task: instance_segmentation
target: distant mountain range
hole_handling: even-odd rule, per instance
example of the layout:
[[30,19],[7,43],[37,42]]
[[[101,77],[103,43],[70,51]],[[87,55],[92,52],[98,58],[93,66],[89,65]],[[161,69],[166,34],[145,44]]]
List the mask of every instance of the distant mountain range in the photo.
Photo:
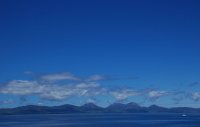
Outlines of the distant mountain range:
[[77,113],[200,113],[200,108],[196,108],[182,107],[169,108],[161,107],[156,105],[152,105],[148,107],[143,107],[137,104],[137,103],[132,102],[127,104],[117,103],[112,104],[105,108],[100,107],[92,103],[88,103],[81,106],[76,106],[68,104],[59,106],[54,106],[50,107],[46,106],[42,106],[30,105],[13,108],[8,108],[0,109],[0,114],[7,114],[11,115],[20,114],[58,114]]

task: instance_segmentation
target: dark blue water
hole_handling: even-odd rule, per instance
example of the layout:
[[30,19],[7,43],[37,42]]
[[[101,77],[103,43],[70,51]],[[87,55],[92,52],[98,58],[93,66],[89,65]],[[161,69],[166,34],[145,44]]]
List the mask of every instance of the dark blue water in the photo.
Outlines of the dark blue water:
[[189,115],[183,117],[181,114],[69,114],[65,115],[4,115],[0,116],[0,127],[200,127],[200,114],[187,114]]

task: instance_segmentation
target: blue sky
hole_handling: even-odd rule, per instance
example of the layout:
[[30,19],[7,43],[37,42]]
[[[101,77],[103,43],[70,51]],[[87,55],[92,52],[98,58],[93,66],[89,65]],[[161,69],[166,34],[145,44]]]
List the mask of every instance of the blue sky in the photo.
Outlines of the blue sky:
[[200,83],[199,79],[200,71],[200,49],[200,17],[199,0],[170,0],[162,1],[158,0],[118,1],[93,1],[35,0],[31,1],[21,0],[0,0],[0,61],[0,99],[1,107],[13,107],[30,104],[51,105],[58,105],[67,103],[79,105],[89,102],[93,102],[102,106],[106,106],[114,102],[119,102],[126,103],[133,101],[143,105],[147,105],[156,104],[169,107],[174,106],[183,106],[200,107]]

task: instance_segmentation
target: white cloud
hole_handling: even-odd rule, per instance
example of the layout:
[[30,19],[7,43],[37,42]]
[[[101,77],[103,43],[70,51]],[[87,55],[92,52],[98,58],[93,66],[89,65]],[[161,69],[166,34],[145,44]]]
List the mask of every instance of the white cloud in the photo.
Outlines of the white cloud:
[[76,85],[77,88],[94,88],[99,87],[99,84],[94,82],[91,82],[87,83],[81,83]]
[[196,92],[192,94],[192,99],[196,101],[200,100],[200,93],[198,92]]
[[[63,72],[65,73],[58,73],[43,75],[40,76],[39,79],[31,80],[13,80],[3,84],[0,84],[0,94],[7,94],[16,95],[20,97],[21,98],[32,95],[43,99],[50,100],[63,100],[76,96],[83,96],[89,98],[97,97],[99,95],[113,97],[118,101],[125,101],[130,97],[139,96],[143,96],[143,95],[148,98],[148,100],[154,101],[164,96],[171,95],[175,101],[182,99],[186,95],[185,91],[184,93],[177,93],[177,91],[173,92],[173,91],[155,90],[152,89],[145,91],[134,89],[128,89],[125,87],[121,89],[110,89],[110,87],[103,87],[98,81],[105,79],[105,77],[98,75],[94,75],[89,77],[87,81],[85,80],[81,80],[75,76],[69,73]],[[198,92],[192,94],[192,99],[195,100],[199,100],[200,98],[200,93],[196,93]],[[67,82],[55,82],[62,80],[70,80]],[[74,80],[79,80],[75,83]]]
[[68,80],[81,80],[77,77],[76,77],[70,73],[66,72],[61,72],[63,73],[57,73],[42,75],[41,74],[40,79],[47,81],[53,81]]
[[[98,95],[104,95],[108,96],[110,95],[114,97],[117,101],[124,101],[130,97],[137,96],[141,95],[143,93],[132,89],[126,89],[126,88],[118,90],[109,90],[108,88],[100,86],[100,84],[96,82],[90,82],[70,83],[68,84],[50,83],[39,82],[36,80],[31,81],[27,80],[13,80],[3,85],[0,89],[0,93],[3,94],[10,94],[22,96],[32,95],[37,96],[43,99],[50,100],[63,100],[73,96],[79,96],[94,97]],[[167,94],[167,92],[165,91],[157,91],[153,90],[148,92],[148,95],[150,99],[157,99]]]
[[83,83],[67,84],[63,85],[54,83],[55,84],[40,83],[42,82],[23,80],[13,80],[3,85],[0,89],[0,93],[3,94],[10,94],[23,96],[30,95],[35,95],[40,97],[41,98],[49,100],[63,100],[68,98],[72,96],[91,96],[99,94],[101,94],[101,88],[100,88],[98,83],[93,82]]
[[99,75],[94,75],[90,76],[87,80],[88,81],[96,81],[105,80],[106,78],[106,77]]
[[90,98],[86,100],[86,103],[94,103],[95,104],[96,103],[96,99],[92,98]]
[[38,84],[36,81],[19,80],[18,80],[15,80],[8,82],[5,86],[0,89],[0,93],[7,94],[23,95],[32,94],[40,93],[43,89],[43,86]]
[[168,92],[166,91],[161,91],[153,90],[148,92],[148,97],[153,100],[156,100],[163,96],[168,95]]
[[123,101],[127,99],[128,97],[135,96],[139,95],[140,93],[134,90],[130,89],[120,89],[122,90],[112,91],[109,93],[113,96],[114,96],[117,101]]

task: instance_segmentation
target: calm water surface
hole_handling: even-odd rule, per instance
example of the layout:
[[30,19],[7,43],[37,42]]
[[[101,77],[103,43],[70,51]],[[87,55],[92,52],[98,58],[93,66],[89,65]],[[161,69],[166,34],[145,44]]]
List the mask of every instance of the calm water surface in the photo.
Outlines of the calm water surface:
[[180,114],[69,114],[65,115],[4,115],[0,116],[0,127],[200,127],[200,114],[188,114],[188,115],[184,117]]

